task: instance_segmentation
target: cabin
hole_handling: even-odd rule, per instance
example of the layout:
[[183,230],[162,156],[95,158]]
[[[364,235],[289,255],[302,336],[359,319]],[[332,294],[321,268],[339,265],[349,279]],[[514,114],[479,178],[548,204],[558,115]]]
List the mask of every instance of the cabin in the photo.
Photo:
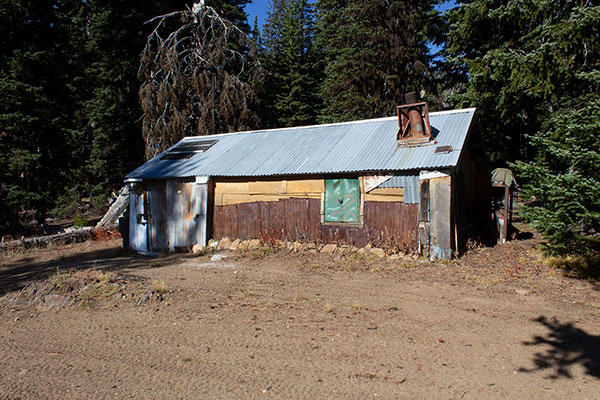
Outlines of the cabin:
[[427,103],[410,102],[397,108],[397,116],[349,122],[185,138],[126,176],[125,181],[129,186],[129,244],[138,252],[155,252],[190,248],[196,244],[206,245],[209,239],[234,238],[348,244],[363,248],[366,244],[410,253],[418,253],[434,259],[448,259],[465,247],[470,240],[485,234],[491,225],[490,196],[490,177],[473,108],[429,113]]

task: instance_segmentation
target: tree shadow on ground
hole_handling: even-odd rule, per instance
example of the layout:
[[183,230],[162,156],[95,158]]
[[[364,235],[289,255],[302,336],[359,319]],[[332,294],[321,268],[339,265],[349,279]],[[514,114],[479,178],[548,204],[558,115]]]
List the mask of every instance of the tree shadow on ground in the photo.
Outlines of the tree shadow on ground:
[[536,365],[532,368],[520,368],[520,372],[533,372],[545,370],[551,371],[550,379],[568,378],[573,379],[570,369],[578,364],[585,368],[586,374],[600,379],[600,336],[592,335],[578,328],[572,323],[561,323],[555,319],[550,319],[543,316],[533,320],[543,325],[550,331],[546,336],[535,336],[531,342],[522,342],[527,346],[545,346],[550,348],[542,352],[535,353],[533,363]]
[[166,264],[175,264],[180,259],[187,256],[183,254],[175,254],[159,257],[149,257],[141,256],[120,247],[109,248],[86,252],[82,252],[42,262],[32,262],[35,258],[29,257],[10,264],[4,264],[0,274],[0,296],[6,293],[19,290],[34,281],[47,278],[58,271],[94,269],[101,271],[119,271],[125,269],[144,269],[160,267]]

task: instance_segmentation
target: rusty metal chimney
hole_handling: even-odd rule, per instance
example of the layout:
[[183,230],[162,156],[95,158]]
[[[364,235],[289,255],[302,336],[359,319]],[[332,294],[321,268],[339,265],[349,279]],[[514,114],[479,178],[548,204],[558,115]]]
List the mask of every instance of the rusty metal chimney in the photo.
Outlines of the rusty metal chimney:
[[424,144],[432,140],[429,118],[428,104],[425,102],[418,102],[417,92],[410,92],[405,94],[405,105],[397,106],[397,110],[399,121],[399,129],[397,137],[397,142],[399,146],[407,146]]

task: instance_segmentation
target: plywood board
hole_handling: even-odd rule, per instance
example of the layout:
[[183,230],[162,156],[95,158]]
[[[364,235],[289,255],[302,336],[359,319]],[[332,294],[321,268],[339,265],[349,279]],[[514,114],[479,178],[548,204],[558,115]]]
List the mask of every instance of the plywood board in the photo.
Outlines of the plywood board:
[[311,179],[309,180],[288,180],[286,193],[291,194],[303,193],[310,194],[319,194],[324,191],[324,179]]
[[178,247],[186,247],[193,244],[194,235],[191,233],[195,231],[194,223],[195,211],[193,206],[195,205],[192,201],[195,187],[195,183],[185,182],[174,180],[169,180],[166,185],[167,203],[167,221],[168,243],[168,248],[172,250]]
[[280,181],[252,181],[248,182],[248,189],[249,193],[254,194],[282,194],[286,193],[286,183],[285,179]]
[[256,202],[261,202],[278,201],[286,196],[276,195],[243,194],[233,193],[225,193],[220,196],[220,201],[215,205],[230,205],[247,203]]
[[372,194],[368,193],[364,195],[364,197],[366,202],[372,202],[376,201],[385,202],[392,202],[403,203],[404,200],[403,195],[399,195],[377,194]]
[[369,192],[369,194],[374,195],[388,195],[399,196],[403,197],[403,188],[375,188]]
[[230,182],[217,181],[215,184],[215,193],[250,193],[249,190],[248,182]]
[[451,202],[452,182],[451,177],[430,179],[430,205],[431,209],[430,216],[431,217],[430,230],[431,252],[430,257],[432,260],[438,258],[443,259],[447,259],[451,257],[452,249],[452,237]]
[[393,176],[391,175],[375,175],[373,176],[363,176],[362,178],[363,186],[363,191],[368,193],[370,192],[378,186],[388,180]]
[[320,199],[321,197],[321,193],[293,193],[285,196],[284,198],[293,198],[312,199]]
[[292,198],[320,198],[323,191],[324,179],[299,179],[297,180],[271,180],[240,182],[215,182],[215,205],[218,206],[240,204],[252,202],[275,201]]

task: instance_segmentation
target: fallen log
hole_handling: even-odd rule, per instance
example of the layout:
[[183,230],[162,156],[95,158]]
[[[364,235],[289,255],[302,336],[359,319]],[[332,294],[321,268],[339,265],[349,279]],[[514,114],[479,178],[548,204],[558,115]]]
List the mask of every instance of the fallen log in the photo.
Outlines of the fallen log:
[[98,223],[96,226],[96,229],[108,229],[113,227],[117,224],[117,220],[123,213],[129,205],[129,186],[127,185],[121,189],[117,198],[112,204],[108,211]]
[[27,248],[44,247],[50,244],[60,244],[77,243],[91,239],[95,229],[92,227],[83,227],[85,228],[70,230],[70,231],[52,235],[38,237],[26,238],[19,240],[14,240],[0,243],[0,250],[5,250],[15,248]]

